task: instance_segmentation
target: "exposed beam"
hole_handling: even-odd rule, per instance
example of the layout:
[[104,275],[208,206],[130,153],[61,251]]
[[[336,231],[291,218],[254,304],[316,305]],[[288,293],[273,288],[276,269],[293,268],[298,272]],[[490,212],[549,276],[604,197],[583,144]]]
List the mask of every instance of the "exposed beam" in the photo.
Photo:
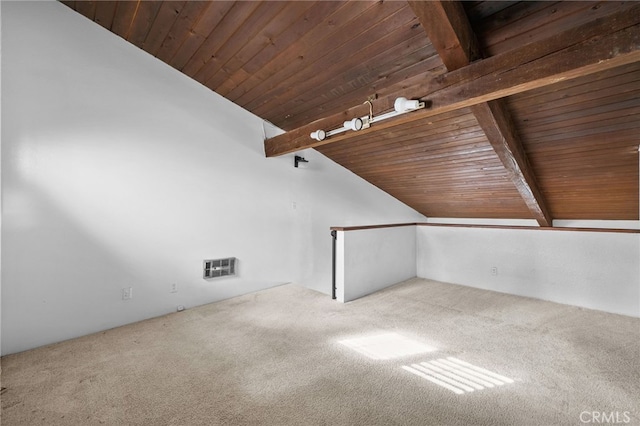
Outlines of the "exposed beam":
[[478,42],[461,3],[457,1],[422,1],[410,0],[409,4],[419,20],[429,39],[449,71],[461,68],[482,57]]
[[539,225],[545,227],[552,226],[552,218],[547,207],[544,197],[537,184],[533,170],[529,162],[512,120],[504,104],[500,99],[472,106],[471,111],[475,116],[497,155],[505,168],[511,180]]
[[366,107],[359,105],[339,113],[316,121],[265,141],[265,152],[268,157],[281,155],[346,139],[431,116],[549,85],[561,81],[579,77],[627,64],[640,61],[640,4],[626,11],[595,20],[587,24],[563,32],[544,40],[516,48],[509,52],[474,62],[467,66],[413,86],[407,87],[398,86],[398,90],[375,101],[377,111],[392,108],[393,100],[398,96],[424,99],[430,104],[430,108],[410,113],[391,120],[384,121],[357,133],[349,132],[319,142],[308,137],[311,132],[318,129],[329,130],[340,126],[345,119],[366,114]]
[[[509,112],[500,98],[492,101],[477,104],[470,107],[473,113],[526,205],[540,226],[552,226],[552,219],[542,193],[539,188],[522,144]],[[448,70],[452,71],[466,66],[482,57],[480,47],[461,3],[457,1],[408,1],[411,7]]]

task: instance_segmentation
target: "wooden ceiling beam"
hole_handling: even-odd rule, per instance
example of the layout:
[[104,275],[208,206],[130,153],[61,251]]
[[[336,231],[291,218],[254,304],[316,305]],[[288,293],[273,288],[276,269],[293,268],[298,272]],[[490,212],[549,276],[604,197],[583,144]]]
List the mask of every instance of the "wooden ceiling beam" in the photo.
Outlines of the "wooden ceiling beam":
[[347,139],[432,116],[545,86],[561,81],[576,78],[623,65],[640,61],[640,4],[622,12],[597,19],[587,24],[564,31],[546,39],[528,44],[504,53],[474,62],[464,67],[408,87],[398,85],[387,95],[381,97],[374,102],[375,112],[392,109],[395,98],[399,96],[427,101],[429,108],[420,110],[378,123],[368,129],[340,134],[320,142],[310,138],[309,134],[318,129],[330,130],[341,126],[344,120],[367,114],[367,106],[359,105],[334,115],[320,119],[278,136],[265,140],[265,154],[269,157],[276,156]]
[[482,58],[481,51],[475,35],[461,3],[457,1],[429,1],[409,0],[408,3],[418,18],[429,39],[447,68],[450,71],[464,67],[477,60]]
[[[543,195],[538,186],[535,175],[526,155],[524,148],[509,112],[501,99],[498,99],[473,105],[471,110],[529,210],[540,226],[552,226],[552,218]],[[466,66],[482,57],[481,49],[461,3],[457,1],[420,1],[412,0],[408,2],[448,70],[452,71]]]

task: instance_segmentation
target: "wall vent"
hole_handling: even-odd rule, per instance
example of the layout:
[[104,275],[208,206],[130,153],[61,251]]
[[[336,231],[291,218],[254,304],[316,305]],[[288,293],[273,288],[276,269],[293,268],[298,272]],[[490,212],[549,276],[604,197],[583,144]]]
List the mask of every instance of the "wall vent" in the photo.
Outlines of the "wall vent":
[[236,275],[236,260],[235,256],[230,258],[218,259],[207,259],[203,261],[203,278],[207,279],[225,276]]

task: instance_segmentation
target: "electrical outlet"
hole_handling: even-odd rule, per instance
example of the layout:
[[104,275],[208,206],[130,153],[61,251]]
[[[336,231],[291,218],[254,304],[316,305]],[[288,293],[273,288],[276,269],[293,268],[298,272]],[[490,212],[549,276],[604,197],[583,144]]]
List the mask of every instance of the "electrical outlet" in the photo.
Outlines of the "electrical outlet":
[[128,300],[132,299],[133,295],[132,294],[132,287],[122,288],[122,300]]
[[170,292],[173,293],[177,293],[178,291],[178,284],[176,283],[171,283]]
[[498,274],[498,268],[494,266],[494,267],[491,268],[491,275],[493,276],[497,276]]

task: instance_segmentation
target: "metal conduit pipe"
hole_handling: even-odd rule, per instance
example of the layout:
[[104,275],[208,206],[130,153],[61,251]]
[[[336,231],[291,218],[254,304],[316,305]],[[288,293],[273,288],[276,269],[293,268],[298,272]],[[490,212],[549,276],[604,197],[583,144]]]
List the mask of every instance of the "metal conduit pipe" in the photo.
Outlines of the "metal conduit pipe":
[[336,249],[337,233],[336,229],[331,231],[332,241],[332,299],[336,300]]

